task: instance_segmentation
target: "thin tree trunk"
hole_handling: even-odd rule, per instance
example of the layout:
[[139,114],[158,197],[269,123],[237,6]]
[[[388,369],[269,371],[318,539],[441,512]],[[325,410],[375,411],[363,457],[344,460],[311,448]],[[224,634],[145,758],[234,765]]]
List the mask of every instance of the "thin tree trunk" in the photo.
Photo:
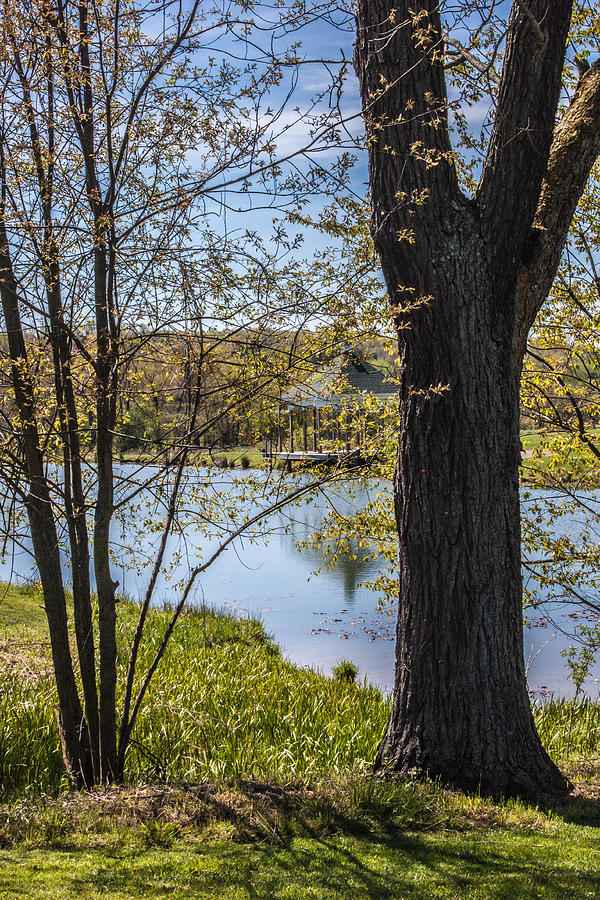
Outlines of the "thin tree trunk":
[[95,780],[100,778],[99,718],[91,596],[89,534],[87,523],[85,494],[83,484],[81,450],[77,410],[73,388],[68,335],[64,320],[60,291],[60,277],[56,248],[51,240],[48,265],[47,282],[48,307],[50,314],[56,397],[60,420],[64,473],[64,498],[71,556],[74,623],[86,716]]
[[118,774],[116,715],[116,590],[117,584],[112,579],[110,561],[110,526],[114,509],[113,486],[113,444],[116,401],[112,395],[115,361],[111,343],[107,295],[107,278],[105,224],[100,219],[97,223],[97,244],[95,252],[96,327],[98,344],[97,367],[97,460],[98,490],[95,511],[94,538],[94,565],[98,598],[99,620],[100,674],[99,707],[101,761],[102,781],[112,781]]
[[93,783],[93,770],[86,725],[75,681],[69,644],[66,604],[60,564],[59,545],[48,486],[45,476],[36,420],[33,389],[28,372],[28,360],[19,311],[19,302],[4,222],[3,200],[0,212],[0,291],[12,365],[12,378],[15,400],[22,428],[22,445],[29,490],[25,501],[30,525],[34,553],[41,579],[57,688],[59,728],[64,761],[70,779],[75,786],[80,787]]
[[[95,112],[89,50],[89,24],[87,3],[78,6],[80,35],[79,52],[82,80],[82,117],[76,116],[76,125],[84,158],[89,206],[94,218],[94,295],[97,350],[96,365],[96,448],[98,485],[95,511],[93,556],[99,608],[99,703],[100,775],[102,781],[111,782],[118,774],[116,715],[116,583],[112,580],[110,562],[110,526],[113,514],[113,445],[117,403],[117,369],[115,324],[111,302],[113,285],[114,242],[111,200],[103,202],[97,167],[94,132]],[[112,183],[108,194],[114,195]]]

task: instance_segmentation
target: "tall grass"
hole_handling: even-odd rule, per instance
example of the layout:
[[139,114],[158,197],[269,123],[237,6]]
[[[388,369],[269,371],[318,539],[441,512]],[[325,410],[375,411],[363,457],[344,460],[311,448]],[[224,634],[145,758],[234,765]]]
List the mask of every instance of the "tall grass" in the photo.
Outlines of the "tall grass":
[[[208,610],[183,615],[148,692],[136,726],[126,766],[126,779],[187,781],[274,776],[287,779],[319,773],[356,771],[371,761],[388,717],[388,704],[376,689],[332,680],[310,670],[300,669],[282,659],[278,649],[266,639],[260,623],[250,619],[239,620]],[[3,668],[0,672],[0,795],[5,798],[24,793],[57,793],[63,777],[55,719],[55,692],[50,678],[32,679]],[[168,610],[152,610],[140,655],[139,672],[144,673],[161,639],[170,614]],[[121,603],[119,662],[123,676],[137,610],[133,604]]]
[[0,669],[0,797],[31,796],[47,792],[55,793],[60,786],[64,771],[60,752],[55,713],[55,688],[49,677],[38,679],[24,678],[21,672],[11,669]]
[[554,760],[560,763],[571,757],[598,757],[600,753],[600,703],[583,696],[576,701],[563,698],[553,699],[534,705],[534,715],[537,727],[545,747]]
[[[131,781],[193,781],[273,777],[284,780],[328,774],[344,774],[365,770],[373,759],[389,713],[388,702],[375,688],[325,676],[287,663],[254,619],[238,620],[208,609],[183,615],[148,692],[136,726],[126,765],[126,778]],[[0,798],[57,793],[64,781],[55,717],[55,690],[49,675],[34,675],[24,655],[23,664],[0,667]],[[555,700],[534,706],[534,715],[544,744],[556,762],[597,754],[600,743],[600,703],[585,699],[579,701]],[[140,655],[140,674],[146,669],[162,637],[170,614],[168,610],[152,610]],[[119,665],[123,677],[137,612],[134,604],[120,603]]]
[[[170,779],[228,778],[274,776],[285,778],[358,769],[371,761],[387,720],[388,706],[376,689],[336,682],[310,670],[299,669],[282,659],[278,649],[266,641],[260,625],[252,620],[237,621],[219,614],[189,614],[174,637],[140,717],[128,761],[128,775],[138,777],[162,772]],[[148,662],[163,629],[164,613],[156,613],[144,650],[141,668]]]

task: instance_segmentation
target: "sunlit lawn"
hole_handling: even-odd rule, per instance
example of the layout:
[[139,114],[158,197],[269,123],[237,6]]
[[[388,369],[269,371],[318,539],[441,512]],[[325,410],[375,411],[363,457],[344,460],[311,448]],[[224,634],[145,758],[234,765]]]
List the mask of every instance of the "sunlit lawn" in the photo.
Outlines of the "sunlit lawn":
[[503,830],[494,831],[474,829],[464,832],[405,833],[378,839],[341,835],[318,839],[296,838],[283,847],[278,841],[250,845],[220,841],[180,844],[169,848],[127,849],[117,845],[96,849],[75,849],[13,850],[0,852],[0,897],[57,898],[116,898],[271,897],[276,898],[423,897],[506,898],[510,900],[529,898],[595,898],[600,896],[599,844],[596,829],[563,828],[552,836]]
[[[32,588],[1,593],[0,776],[4,804],[0,806],[0,898],[190,898],[194,897],[337,898],[595,898],[600,896],[600,813],[597,748],[600,743],[600,705],[587,702],[576,707],[559,701],[537,708],[536,715],[545,746],[560,764],[568,747],[573,773],[588,780],[574,803],[545,811],[517,802],[496,803],[424,785],[370,779],[368,769],[387,716],[387,700],[370,688],[336,681],[287,663],[253,620],[239,621],[209,612],[185,616],[150,693],[128,769],[129,786],[84,796],[65,793],[56,735],[45,623],[40,594]],[[153,611],[143,659],[150,654],[165,625],[166,610]],[[121,639],[125,641],[133,626],[136,608],[123,602]],[[160,772],[150,761],[161,759]]]

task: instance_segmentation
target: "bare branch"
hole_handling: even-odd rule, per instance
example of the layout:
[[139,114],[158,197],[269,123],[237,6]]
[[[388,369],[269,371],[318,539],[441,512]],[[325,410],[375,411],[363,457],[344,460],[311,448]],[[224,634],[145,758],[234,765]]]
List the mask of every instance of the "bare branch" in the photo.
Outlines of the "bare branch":
[[[480,73],[488,76],[492,82],[498,85],[500,84],[500,78],[493,70],[491,63],[481,61],[467,48],[461,42],[447,35],[444,39],[446,44],[455,48],[463,59],[470,63]],[[446,64],[446,68],[450,67],[453,63]]]

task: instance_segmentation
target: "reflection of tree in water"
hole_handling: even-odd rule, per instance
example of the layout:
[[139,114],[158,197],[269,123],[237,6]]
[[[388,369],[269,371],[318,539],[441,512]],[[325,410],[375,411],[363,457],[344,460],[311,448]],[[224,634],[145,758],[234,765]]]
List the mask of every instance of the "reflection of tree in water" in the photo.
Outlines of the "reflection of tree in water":
[[[301,507],[281,518],[288,531],[280,535],[280,547],[288,555],[297,555],[300,551],[301,557],[307,561],[307,574],[322,569],[327,558],[331,556],[332,545],[324,540],[320,548],[305,546],[299,551],[298,544],[310,540],[321,527],[329,508],[323,500]],[[376,571],[376,562],[370,556],[370,548],[359,545],[359,541],[350,539],[347,552],[340,553],[334,566],[328,567],[331,574],[343,587],[345,601],[350,605],[354,604],[356,597],[356,586]]]
[[[358,547],[358,542],[352,542],[350,553],[340,554],[334,567],[329,570],[343,586],[345,601],[350,605],[354,604],[356,597],[356,584],[363,581],[374,572],[376,565],[375,561],[369,557],[369,552],[362,547]],[[308,547],[302,549],[302,556],[306,557],[312,572],[323,567],[326,547],[322,552]],[[287,548],[292,552],[299,552],[291,540]]]

